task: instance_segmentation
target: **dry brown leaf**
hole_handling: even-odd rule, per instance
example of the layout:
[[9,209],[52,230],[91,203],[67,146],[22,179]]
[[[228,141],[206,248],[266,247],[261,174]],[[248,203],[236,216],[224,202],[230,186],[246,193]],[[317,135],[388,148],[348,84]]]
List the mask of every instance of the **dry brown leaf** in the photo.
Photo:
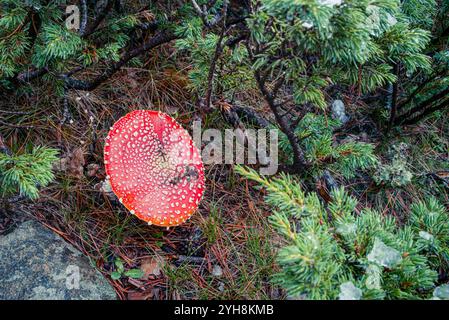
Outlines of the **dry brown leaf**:
[[162,270],[161,271],[161,266],[163,262],[162,259],[151,257],[152,258],[147,258],[143,260],[141,265],[140,268],[144,273],[143,279],[147,279],[152,276],[156,277],[160,275]]
[[57,171],[65,172],[69,175],[75,177],[79,179],[83,177],[85,163],[84,152],[82,148],[78,148],[69,153],[54,164],[53,168]]
[[104,175],[100,172],[101,167],[100,165],[95,163],[92,163],[88,165],[86,169],[87,169],[87,176],[90,177],[97,177],[99,178]]
[[153,298],[154,294],[152,290],[147,291],[142,292],[132,291],[128,292],[127,296],[128,300],[149,300]]

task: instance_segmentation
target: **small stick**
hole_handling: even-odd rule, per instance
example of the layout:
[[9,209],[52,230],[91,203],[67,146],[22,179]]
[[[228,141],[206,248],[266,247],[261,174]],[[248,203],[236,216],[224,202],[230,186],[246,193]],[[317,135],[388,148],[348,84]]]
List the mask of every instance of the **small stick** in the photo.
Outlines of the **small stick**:
[[205,262],[206,260],[205,258],[201,257],[196,257],[181,255],[179,255],[177,261],[178,262],[190,262],[200,264]]
[[4,126],[16,129],[28,129],[35,128],[35,126],[29,125],[17,125],[8,123],[1,120],[0,121],[0,125],[4,125]]

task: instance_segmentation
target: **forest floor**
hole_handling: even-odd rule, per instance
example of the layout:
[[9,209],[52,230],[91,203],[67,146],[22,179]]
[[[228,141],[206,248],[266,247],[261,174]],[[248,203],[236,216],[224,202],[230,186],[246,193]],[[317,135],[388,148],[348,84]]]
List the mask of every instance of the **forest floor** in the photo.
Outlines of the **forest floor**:
[[[188,129],[193,119],[201,118],[204,127],[224,128],[229,127],[219,110],[209,113],[194,112],[193,98],[188,94],[186,70],[176,72],[172,64],[156,63],[152,57],[139,68],[127,68],[116,74],[109,82],[93,92],[70,91],[65,111],[63,100],[48,88],[42,88],[39,92],[27,93],[2,101],[0,107],[2,119],[13,125],[2,128],[2,134],[13,152],[20,152],[36,145],[44,145],[60,149],[61,162],[56,166],[57,179],[53,184],[43,190],[39,201],[18,203],[13,211],[22,213],[10,216],[8,222],[23,219],[24,214],[38,220],[88,256],[93,264],[108,278],[121,299],[285,299],[285,293],[269,281],[276,271],[275,254],[282,240],[271,230],[267,217],[272,213],[263,200],[263,191],[255,191],[249,182],[237,175],[229,165],[206,167],[207,189],[197,213],[185,224],[168,230],[147,225],[128,213],[113,196],[102,191],[102,182],[105,177],[103,162],[103,142],[111,125],[122,116],[132,110],[142,108],[156,109],[169,113]],[[376,187],[369,177],[360,176],[350,181],[344,181],[337,176],[338,181],[354,194],[364,206],[374,207],[384,214],[393,214],[401,220],[411,202],[433,195],[449,206],[449,121],[446,113],[427,120],[419,125],[392,132],[393,139],[385,143],[378,131],[349,130],[345,133],[375,143],[378,155],[387,163],[387,155],[390,145],[402,143],[407,144],[404,153],[410,170],[413,174],[412,182],[402,187]],[[145,274],[140,280],[124,277],[115,281],[111,278],[117,260],[123,261],[126,269],[141,268]],[[250,92],[245,94],[246,103],[263,110],[264,105],[256,94]],[[169,48],[164,48],[160,54],[169,55]],[[8,111],[8,105],[15,105],[14,111]],[[356,115],[358,111],[348,109]]]

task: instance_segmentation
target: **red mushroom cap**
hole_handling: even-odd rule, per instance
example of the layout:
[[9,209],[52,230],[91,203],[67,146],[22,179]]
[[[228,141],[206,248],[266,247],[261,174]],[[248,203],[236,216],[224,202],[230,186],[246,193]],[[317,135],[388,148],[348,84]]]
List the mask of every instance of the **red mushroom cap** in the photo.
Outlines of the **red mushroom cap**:
[[104,160],[107,177],[110,181],[112,189],[123,205],[140,219],[152,224],[169,227],[178,225],[184,222],[195,212],[202,197],[204,189],[204,169],[198,149],[194,145],[189,133],[171,117],[161,112],[145,110],[137,110],[130,113],[118,120],[110,130],[104,148]]

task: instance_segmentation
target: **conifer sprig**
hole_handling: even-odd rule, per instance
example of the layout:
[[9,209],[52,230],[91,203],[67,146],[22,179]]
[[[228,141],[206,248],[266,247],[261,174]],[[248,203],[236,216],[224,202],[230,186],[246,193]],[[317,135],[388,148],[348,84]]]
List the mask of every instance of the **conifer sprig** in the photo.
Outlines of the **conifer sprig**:
[[392,216],[384,216],[374,210],[364,209],[359,215],[355,211],[357,201],[342,189],[334,189],[331,193],[332,200],[325,210],[315,193],[304,194],[299,183],[287,175],[269,179],[262,177],[254,170],[237,166],[236,171],[245,177],[255,181],[267,190],[267,202],[276,210],[269,219],[275,230],[284,237],[285,244],[279,251],[277,260],[281,268],[281,272],[274,276],[273,280],[286,289],[290,296],[312,299],[426,299],[435,297],[441,289],[435,289],[438,285],[438,273],[447,270],[449,241],[448,237],[449,215],[446,209],[433,198],[425,202],[418,202],[412,206],[410,220],[401,228]]
[[58,151],[54,149],[41,147],[36,147],[29,153],[10,156],[6,154],[0,153],[0,183],[1,191],[0,196],[5,197],[10,196],[18,192],[21,195],[31,199],[37,199],[39,195],[39,188],[47,186],[54,178],[52,170],[52,165],[57,159]]

